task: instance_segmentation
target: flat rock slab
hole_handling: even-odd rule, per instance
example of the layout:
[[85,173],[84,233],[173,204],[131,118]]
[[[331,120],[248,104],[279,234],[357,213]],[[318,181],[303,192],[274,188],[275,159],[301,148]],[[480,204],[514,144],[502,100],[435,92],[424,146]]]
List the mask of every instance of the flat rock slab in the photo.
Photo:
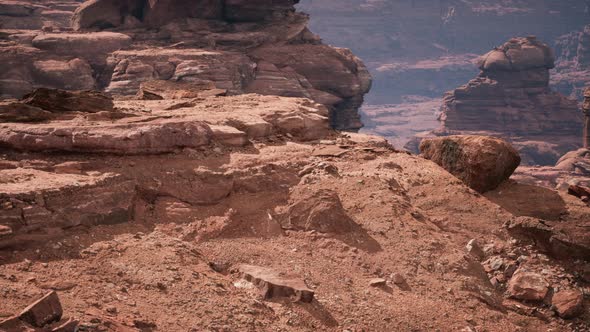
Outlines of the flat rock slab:
[[244,279],[252,283],[260,289],[265,299],[286,297],[292,299],[296,302],[304,302],[308,303],[313,301],[314,295],[314,291],[310,289],[305,285],[304,281],[295,277],[283,274],[275,270],[268,268],[244,264],[239,266],[238,269]]
[[60,301],[56,292],[52,291],[23,310],[19,316],[19,319],[28,323],[36,327],[42,327],[52,322],[59,321],[63,313]]
[[115,123],[103,123],[92,126],[81,126],[75,122],[55,123],[33,127],[18,124],[0,126],[0,145],[16,150],[29,151],[57,151],[122,154],[147,154],[172,152],[179,148],[193,148],[208,145],[210,141],[210,128],[201,122],[175,121],[153,121],[155,122]]
[[111,32],[96,32],[92,33],[72,33],[62,34],[52,33],[42,34],[34,38],[32,42],[33,46],[40,49],[58,54],[72,55],[104,54],[119,50],[130,45],[132,41],[131,37],[124,34]]

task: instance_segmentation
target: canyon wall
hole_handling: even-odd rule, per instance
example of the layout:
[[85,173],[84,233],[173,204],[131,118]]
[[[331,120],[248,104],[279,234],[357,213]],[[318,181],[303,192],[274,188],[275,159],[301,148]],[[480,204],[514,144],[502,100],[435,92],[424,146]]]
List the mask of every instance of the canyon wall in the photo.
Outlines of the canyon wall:
[[[479,74],[477,60],[480,55],[514,37],[535,36],[556,50],[555,69],[551,69],[550,85],[557,92],[579,99],[590,75],[585,67],[590,41],[586,26],[590,23],[587,0],[556,1],[520,0],[473,1],[435,0],[428,1],[302,0],[298,8],[311,14],[310,30],[320,34],[326,43],[350,48],[365,62],[374,79],[372,91],[365,98],[367,104],[362,111],[366,132],[383,135],[400,148],[409,142],[412,149],[417,150],[415,136],[424,136],[436,127],[437,109],[434,104],[441,104],[444,93],[462,85]],[[551,119],[571,124],[571,116],[566,113],[562,119],[554,106],[542,103],[534,107],[550,107],[539,111],[541,117],[526,121],[515,121],[509,126],[520,127],[520,132],[528,130],[537,134],[549,125],[541,114],[552,113]],[[479,131],[492,130],[497,122],[488,123],[483,119],[494,114],[479,114],[477,118],[463,120],[480,122]],[[572,126],[563,127],[563,132],[573,138]],[[497,103],[503,103],[504,97],[497,95]],[[557,150],[562,151],[566,145],[574,148],[578,145],[566,144]],[[514,119],[528,116],[515,114]],[[545,88],[546,78],[540,77]],[[515,84],[522,83],[517,76]],[[546,160],[556,161],[554,156]],[[566,108],[573,108],[571,102]]]
[[231,94],[253,93],[309,98],[330,107],[332,125],[339,129],[359,129],[361,125],[357,111],[371,85],[371,78],[364,64],[348,50],[324,45],[319,38],[307,29],[308,16],[295,11],[295,0],[271,1],[204,0],[190,3],[181,1],[123,1],[93,0],[80,4],[74,1],[64,2],[47,1],[43,2],[15,1],[0,5],[0,97],[19,97],[38,87],[48,87],[66,89],[100,89],[117,96],[124,97],[137,94],[142,83],[154,80],[164,80],[202,85],[210,84]]

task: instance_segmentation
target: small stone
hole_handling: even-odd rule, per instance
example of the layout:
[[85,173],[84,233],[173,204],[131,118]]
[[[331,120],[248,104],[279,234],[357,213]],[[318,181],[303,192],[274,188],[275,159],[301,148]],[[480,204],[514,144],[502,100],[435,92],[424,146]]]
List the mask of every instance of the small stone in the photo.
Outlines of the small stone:
[[13,233],[12,229],[8,226],[2,225],[0,225],[0,238],[4,237],[9,236]]
[[52,291],[23,310],[19,316],[20,320],[24,321],[36,327],[42,327],[52,322],[58,321],[61,319],[63,312],[57,293]]
[[530,272],[521,272],[515,274],[508,284],[508,293],[510,297],[521,300],[540,301],[544,299],[547,296],[549,289],[547,281],[539,274]]
[[518,268],[518,264],[514,263],[508,263],[504,271],[504,277],[507,278],[511,278],[514,274]]
[[50,331],[55,332],[74,332],[78,331],[78,327],[79,323],[78,321],[73,319],[69,319],[69,320],[57,327]]
[[504,260],[500,257],[491,257],[487,262],[488,267],[489,265],[489,270],[492,271],[497,271],[501,269],[504,264]]
[[397,273],[393,273],[391,276],[391,278],[394,284],[398,285],[402,285],[406,283],[406,281],[404,277],[401,274]]
[[386,280],[381,278],[375,278],[370,280],[369,285],[372,287],[381,287],[386,285]]
[[467,244],[465,248],[466,248],[467,253],[480,260],[480,261],[485,257],[485,253],[479,245],[476,239],[471,239]]
[[105,309],[108,313],[112,314],[116,314],[117,312],[117,308],[113,306],[109,306]]
[[552,305],[554,309],[560,317],[567,319],[576,317],[583,312],[583,294],[578,290],[567,290],[558,292],[553,296],[552,301]]

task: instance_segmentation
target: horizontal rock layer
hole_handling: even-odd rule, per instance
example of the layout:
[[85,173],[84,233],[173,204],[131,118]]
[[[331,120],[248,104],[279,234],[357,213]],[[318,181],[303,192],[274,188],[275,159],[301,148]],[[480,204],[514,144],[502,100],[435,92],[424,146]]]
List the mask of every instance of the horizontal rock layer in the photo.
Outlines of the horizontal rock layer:
[[[72,90],[101,89],[121,98],[136,95],[142,82],[153,80],[166,80],[199,84],[211,84],[232,94],[257,93],[261,94],[310,98],[329,107],[332,126],[341,129],[357,129],[362,126],[357,111],[370,87],[371,78],[363,63],[349,51],[321,44],[321,40],[307,29],[308,16],[295,11],[295,0],[270,1],[206,0],[191,2],[177,0],[143,1],[92,0],[82,4],[73,15],[73,28],[80,31],[74,33],[61,26],[43,31],[37,24],[19,27],[20,30],[5,30],[0,36],[5,41],[0,48],[0,97],[20,97],[37,87],[48,87]],[[24,1],[6,11],[8,15],[20,15],[31,20],[43,20],[31,4],[31,10],[16,10],[20,7],[30,8]]]

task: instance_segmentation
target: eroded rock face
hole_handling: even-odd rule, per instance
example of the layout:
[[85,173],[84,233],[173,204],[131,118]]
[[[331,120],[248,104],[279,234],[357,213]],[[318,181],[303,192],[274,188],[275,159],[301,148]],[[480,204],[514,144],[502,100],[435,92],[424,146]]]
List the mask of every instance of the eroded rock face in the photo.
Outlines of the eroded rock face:
[[114,104],[111,97],[102,93],[95,91],[66,91],[62,90],[41,88],[34,91],[29,94],[25,95],[21,101],[24,104],[40,108],[53,113],[68,112],[96,113],[101,112],[110,112],[114,111]]
[[299,0],[283,0],[277,1],[259,0],[255,1],[233,0],[202,0],[189,2],[182,0],[153,0],[149,1],[137,0],[114,1],[110,0],[92,0],[85,3],[77,9],[72,18],[73,26],[76,30],[95,28],[101,29],[114,27],[136,25],[143,25],[151,27],[159,27],[171,21],[189,18],[217,20],[223,20],[233,22],[257,22],[275,19],[294,11],[294,6]]
[[550,90],[549,85],[549,70],[554,67],[554,55],[549,47],[533,37],[514,38],[480,58],[479,65],[481,72],[478,77],[461,87],[446,94],[443,103],[440,119],[443,125],[442,132],[455,133],[467,133],[484,132],[505,138],[520,137],[520,150],[526,153],[528,163],[546,164],[541,149],[534,148],[530,141],[548,142],[555,145],[560,154],[578,147],[582,128],[581,116],[576,102]]
[[[72,19],[72,25],[76,33],[58,29],[42,31],[8,31],[4,37],[10,41],[0,48],[0,96],[19,98],[37,86],[77,90],[96,88],[126,98],[137,94],[142,83],[157,80],[167,80],[184,83],[204,84],[227,90],[228,94],[258,93],[268,95],[310,98],[330,108],[331,125],[339,129],[359,129],[362,125],[357,111],[370,87],[371,78],[364,64],[349,51],[321,44],[321,40],[307,29],[308,16],[295,11],[296,0],[267,1],[217,0],[159,0],[155,1],[135,0],[116,1],[110,0],[92,0],[79,5]],[[36,7],[32,5],[14,13],[14,8],[10,5],[10,15],[36,15]]]
[[589,235],[584,226],[589,223],[586,221],[580,221],[576,223],[551,222],[530,217],[520,217],[512,219],[506,226],[509,233],[516,238],[524,240],[532,243],[540,250],[560,259],[571,257],[588,260],[590,256],[590,244]]
[[511,145],[504,141],[496,138],[479,136],[451,136],[439,138],[426,139],[421,142],[420,149],[422,155],[440,165],[452,174],[458,177],[470,187],[480,192],[495,189],[499,184],[508,179],[520,163],[521,159],[517,152]]

